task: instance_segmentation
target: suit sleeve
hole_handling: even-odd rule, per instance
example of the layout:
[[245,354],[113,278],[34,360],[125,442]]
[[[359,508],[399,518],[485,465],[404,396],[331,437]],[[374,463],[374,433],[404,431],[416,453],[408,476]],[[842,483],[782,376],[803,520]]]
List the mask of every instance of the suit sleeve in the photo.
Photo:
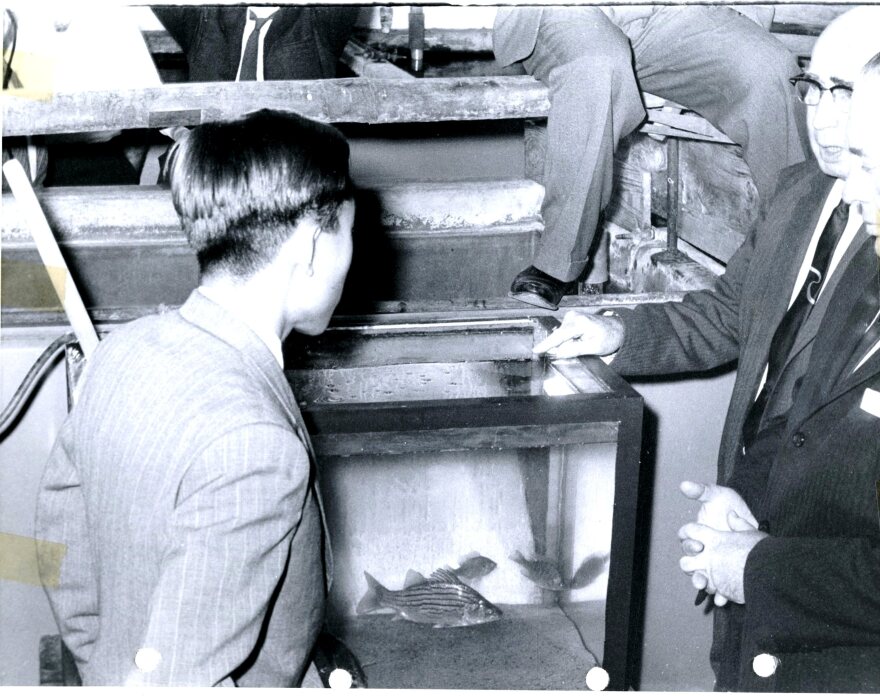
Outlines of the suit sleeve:
[[725,273],[720,277],[713,289],[688,293],[681,302],[671,302],[641,305],[632,310],[621,310],[620,314],[625,324],[624,341],[611,366],[621,374],[629,376],[667,374],[707,370],[730,363],[738,358],[740,343],[740,319],[742,292],[754,252],[756,233],[754,229],[728,263]]
[[[270,600],[285,571],[291,539],[299,525],[309,485],[310,465],[306,449],[294,433],[278,425],[262,424],[239,427],[210,444],[194,461],[181,484],[170,524],[160,579],[152,597],[146,631],[141,646],[160,658],[152,671],[133,670],[126,684],[130,685],[232,685],[231,675],[255,649]],[[292,676],[300,666],[290,665]]]
[[746,624],[763,650],[797,651],[845,645],[880,645],[880,548],[876,538],[783,538],[769,537],[758,544],[749,556],[745,572],[745,596]]
[[80,475],[69,455],[65,443],[66,427],[55,444],[42,480],[37,504],[36,525],[38,569],[63,640],[81,670],[87,661],[98,635],[99,623],[93,548],[87,520]]
[[839,427],[834,435],[837,465],[828,471],[836,476],[813,482],[815,486],[831,492],[832,505],[824,501],[819,509],[816,501],[802,500],[790,513],[826,518],[824,524],[833,524],[832,533],[827,535],[771,536],[759,542],[748,556],[744,577],[746,626],[764,650],[797,651],[847,645],[880,645],[880,504],[876,488],[880,453],[880,426],[872,422],[859,432]]

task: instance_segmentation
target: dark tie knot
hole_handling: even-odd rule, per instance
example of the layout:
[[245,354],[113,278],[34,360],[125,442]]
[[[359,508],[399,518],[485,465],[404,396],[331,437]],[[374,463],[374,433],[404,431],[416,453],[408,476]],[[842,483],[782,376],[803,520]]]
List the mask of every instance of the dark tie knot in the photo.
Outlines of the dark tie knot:
[[844,201],[842,199],[839,204],[835,208],[831,214],[836,220],[838,224],[842,221],[845,222],[848,220],[850,205]]
[[272,18],[272,15],[261,17],[257,16],[253,10],[249,10],[248,15],[249,19],[255,22],[254,31],[255,33],[259,32],[264,25]]

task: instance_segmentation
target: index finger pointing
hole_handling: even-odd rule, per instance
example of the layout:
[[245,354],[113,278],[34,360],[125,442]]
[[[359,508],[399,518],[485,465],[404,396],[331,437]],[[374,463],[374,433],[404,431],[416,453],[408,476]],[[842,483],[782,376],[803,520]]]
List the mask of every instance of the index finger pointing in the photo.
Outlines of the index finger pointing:
[[580,337],[583,333],[582,328],[571,325],[563,324],[542,341],[535,345],[532,350],[537,354],[543,353],[566,342]]

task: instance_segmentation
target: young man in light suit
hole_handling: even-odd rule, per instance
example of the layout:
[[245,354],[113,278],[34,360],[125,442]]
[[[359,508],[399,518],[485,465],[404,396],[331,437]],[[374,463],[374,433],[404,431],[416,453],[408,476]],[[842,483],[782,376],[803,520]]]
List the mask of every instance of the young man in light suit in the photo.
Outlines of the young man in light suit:
[[348,144],[336,129],[296,116],[263,111],[232,123],[200,125],[176,144],[169,167],[173,201],[200,266],[202,283],[179,310],[143,318],[111,331],[88,364],[79,400],[61,431],[42,480],[37,513],[37,537],[67,546],[58,579],[52,578],[52,558],[40,558],[50,605],[85,685],[227,685],[284,687],[300,685],[322,621],[329,569],[326,565],[322,517],[311,446],[283,369],[281,343],[293,331],[316,335],[324,330],[339,299],[351,258],[354,207],[348,172]]
[[623,374],[638,375],[704,370],[737,360],[738,372],[720,448],[718,486],[684,482],[681,491],[702,504],[696,521],[679,531],[684,554],[680,563],[697,588],[715,595],[715,634],[711,657],[719,690],[774,691],[875,691],[880,681],[880,526],[877,504],[877,482],[880,478],[880,420],[865,399],[880,389],[880,354],[861,362],[858,344],[871,310],[865,304],[876,299],[878,261],[859,210],[842,200],[844,182],[851,169],[847,133],[852,87],[864,63],[880,49],[880,9],[864,7],[849,11],[830,24],[816,42],[808,71],[797,80],[807,107],[807,125],[815,161],[785,171],[764,219],[731,260],[714,290],[688,294],[680,304],[644,305],[611,318],[569,313],[559,331],[537,348],[562,356],[587,353],[613,355],[612,366]]

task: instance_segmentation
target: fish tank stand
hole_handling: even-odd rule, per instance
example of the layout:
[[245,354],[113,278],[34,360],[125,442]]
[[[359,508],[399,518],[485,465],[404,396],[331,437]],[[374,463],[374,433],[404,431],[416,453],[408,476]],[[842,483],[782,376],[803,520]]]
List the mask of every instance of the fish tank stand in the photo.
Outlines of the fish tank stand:
[[[286,373],[301,407],[316,451],[335,565],[329,612],[331,628],[358,656],[371,687],[566,689],[585,688],[586,672],[597,663],[609,673],[609,689],[624,690],[635,686],[642,599],[636,561],[637,520],[643,401],[637,393],[598,358],[551,360],[533,355],[531,348],[559,324],[547,317],[461,319],[460,315],[420,322],[352,320],[311,339],[296,337],[285,344]],[[497,569],[469,584],[505,612],[499,621],[475,626],[435,628],[380,614],[358,615],[355,608],[366,589],[364,570],[390,589],[399,590],[410,567],[426,575],[474,550],[498,562]],[[562,592],[546,590],[529,581],[510,557],[514,552],[553,560],[568,585]]]

